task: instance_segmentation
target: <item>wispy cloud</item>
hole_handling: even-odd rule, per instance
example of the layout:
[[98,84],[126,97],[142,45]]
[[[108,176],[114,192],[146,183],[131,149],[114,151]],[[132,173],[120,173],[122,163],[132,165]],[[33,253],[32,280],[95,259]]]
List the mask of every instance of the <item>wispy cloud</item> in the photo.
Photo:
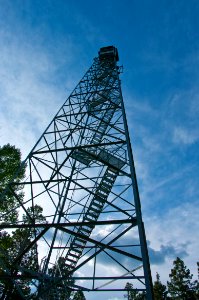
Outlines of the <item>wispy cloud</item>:
[[196,143],[199,139],[199,133],[198,129],[195,129],[193,130],[180,127],[176,127],[175,129],[174,127],[173,138],[174,143],[180,144],[189,145]]
[[[183,203],[175,208],[171,206],[169,210],[162,212],[161,216],[154,216],[150,218],[145,218],[145,220],[147,235],[151,243],[149,247],[157,250],[155,254],[157,259],[160,258],[160,263],[163,256],[159,255],[161,251],[166,254],[165,258],[168,264],[172,265],[172,261],[174,260],[177,255],[184,259],[186,264],[190,267],[191,271],[196,275],[196,264],[198,257],[198,246],[197,248],[198,241],[194,233],[199,232],[199,223],[198,219],[199,209],[196,201],[191,203]],[[169,275],[162,272],[164,265],[158,266],[158,270],[157,267],[153,266],[153,272],[160,271],[160,274],[164,275],[164,280]],[[151,252],[152,256],[152,261],[154,253]]]
[[[40,45],[35,46],[31,44],[19,43],[18,39],[6,33],[2,32],[0,37],[2,41],[0,48],[1,52],[0,70],[1,84],[0,82],[1,99],[0,122],[0,127],[1,143],[5,144],[9,142],[14,144],[22,150],[23,155],[27,155],[42,132],[48,124],[64,101],[65,97],[65,92],[63,86],[71,90],[74,85],[71,81],[69,74],[66,77],[66,82],[62,84],[62,89],[57,82],[57,76],[59,68],[59,64],[51,59],[51,54],[49,50],[45,49]],[[69,47],[68,56],[72,56],[71,47]]]

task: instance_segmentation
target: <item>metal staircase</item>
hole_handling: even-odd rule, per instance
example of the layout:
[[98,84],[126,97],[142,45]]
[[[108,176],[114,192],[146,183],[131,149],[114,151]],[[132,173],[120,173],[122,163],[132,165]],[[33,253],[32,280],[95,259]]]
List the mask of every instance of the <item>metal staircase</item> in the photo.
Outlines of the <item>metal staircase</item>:
[[[110,193],[113,185],[115,181],[118,174],[118,170],[113,168],[108,167],[106,170],[104,175],[100,183],[97,188],[94,196],[83,218],[82,222],[89,222],[89,225],[83,225],[79,226],[76,237],[75,235],[70,244],[70,247],[65,258],[65,265],[67,265],[68,270],[71,271],[74,269],[78,261],[81,256],[85,246],[87,242],[87,238],[91,235],[94,225],[90,224],[90,222],[97,221],[99,216]],[[79,237],[81,234],[81,238]]]
[[[72,153],[71,157],[75,159],[86,166],[88,166],[93,161],[98,161],[108,166],[97,188],[88,208],[83,217],[82,222],[89,222],[89,225],[80,225],[75,235],[70,243],[70,247],[65,257],[65,263],[69,271],[72,271],[75,267],[82,254],[88,238],[91,234],[94,227],[90,222],[97,221],[101,213],[121,168],[125,165],[126,162],[111,154],[106,150],[102,150],[95,146],[101,143],[106,131],[121,100],[120,98],[114,98],[114,103],[112,98],[111,91],[98,93],[96,98],[91,101],[88,101],[88,111],[90,116],[95,117],[99,117],[99,120],[97,128],[89,143],[94,147],[88,148],[77,149]],[[104,114],[102,116],[100,111],[104,106],[105,108]],[[113,75],[111,79],[115,80]],[[107,79],[110,80],[111,76]]]

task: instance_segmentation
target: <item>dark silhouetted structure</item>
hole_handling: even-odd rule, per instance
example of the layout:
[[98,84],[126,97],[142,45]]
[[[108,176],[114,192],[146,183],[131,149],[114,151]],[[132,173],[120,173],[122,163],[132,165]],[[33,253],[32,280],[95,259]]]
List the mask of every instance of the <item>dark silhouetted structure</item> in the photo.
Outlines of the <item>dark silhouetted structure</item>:
[[[11,264],[10,268],[6,269],[1,277],[7,278],[13,282],[21,297],[25,299],[19,282],[28,279],[38,299],[68,299],[72,291],[80,290],[98,294],[102,291],[113,291],[124,292],[127,281],[133,284],[134,289],[146,292],[146,299],[153,299],[150,267],[138,189],[133,158],[119,76],[121,69],[117,64],[119,59],[117,49],[112,46],[100,48],[98,56],[51,122],[26,159],[27,169],[27,178],[22,182],[13,182],[9,184],[7,191],[12,192],[12,186],[16,184],[24,188],[24,195],[23,200],[18,199],[18,205],[14,208],[19,210],[19,220],[17,224],[0,224],[4,230],[29,229],[29,237],[21,246]],[[37,261],[37,268],[22,264],[22,258],[34,248]],[[39,218],[35,211],[38,206],[43,207],[42,218]],[[1,196],[3,201],[6,192]]]

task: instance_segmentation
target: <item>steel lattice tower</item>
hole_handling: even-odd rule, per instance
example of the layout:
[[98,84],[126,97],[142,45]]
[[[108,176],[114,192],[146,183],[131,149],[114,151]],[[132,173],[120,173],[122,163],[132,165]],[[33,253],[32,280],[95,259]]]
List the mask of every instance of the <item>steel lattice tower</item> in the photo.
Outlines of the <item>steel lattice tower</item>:
[[[27,176],[22,182],[13,180],[2,195],[3,202],[7,192],[12,193],[18,204],[6,214],[11,214],[14,209],[19,211],[18,223],[14,224],[2,223],[0,229],[11,230],[26,230],[28,237],[24,236],[24,243],[21,244],[16,257],[12,260],[10,269],[5,267],[3,278],[12,281],[22,299],[28,299],[24,295],[19,282],[28,279],[36,293],[36,299],[69,299],[71,291],[78,290],[99,292],[104,291],[124,291],[127,282],[133,283],[134,289],[146,292],[146,299],[153,299],[151,275],[144,226],[142,219],[140,201],[132,152],[122,95],[119,75],[122,68],[117,66],[118,59],[118,52],[114,46],[101,48],[98,56],[56,115],[24,162]],[[36,260],[36,266],[25,266],[23,258],[29,253],[34,253]],[[24,193],[23,199],[14,191],[13,186],[23,187]],[[38,217],[37,210],[39,206],[43,208],[42,217]]]

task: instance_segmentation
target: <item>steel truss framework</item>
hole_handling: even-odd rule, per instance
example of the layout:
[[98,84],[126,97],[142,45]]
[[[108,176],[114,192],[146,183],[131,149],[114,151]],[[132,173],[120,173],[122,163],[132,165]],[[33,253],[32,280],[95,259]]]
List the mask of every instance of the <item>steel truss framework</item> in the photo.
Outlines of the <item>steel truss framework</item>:
[[[146,292],[146,299],[153,299],[151,284],[151,275],[144,228],[142,220],[140,202],[135,170],[124,107],[119,76],[121,68],[117,66],[117,55],[99,55],[58,112],[24,162],[27,166],[26,179],[19,183],[14,180],[9,185],[2,197],[2,201],[8,191],[13,192],[18,204],[6,213],[11,214],[13,210],[18,210],[19,214],[18,222],[14,224],[1,224],[1,229],[8,230],[25,230],[31,233],[21,246],[9,269],[5,267],[1,278],[9,280],[13,282],[22,299],[27,299],[23,293],[20,282],[29,280],[37,299],[69,299],[71,291],[80,290],[93,292],[108,291],[124,291],[127,281],[132,283],[135,289]],[[24,266],[23,258],[32,251],[36,254],[37,267]],[[13,190],[16,185],[23,188],[25,196],[21,199]],[[42,214],[44,218],[39,218],[35,210],[39,206],[43,208]]]

